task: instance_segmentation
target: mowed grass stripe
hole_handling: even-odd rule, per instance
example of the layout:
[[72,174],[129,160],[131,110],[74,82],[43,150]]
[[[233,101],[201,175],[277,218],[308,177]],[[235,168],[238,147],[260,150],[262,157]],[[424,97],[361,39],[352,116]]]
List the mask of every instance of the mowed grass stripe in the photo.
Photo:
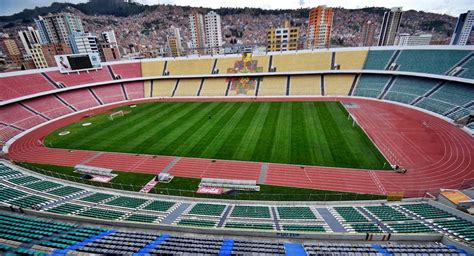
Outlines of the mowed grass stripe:
[[[182,104],[164,104],[162,108],[157,109],[149,107],[142,115],[136,115],[140,118],[136,119],[133,119],[129,122],[124,122],[124,125],[117,125],[115,129],[109,134],[117,134],[117,136],[112,137],[108,145],[107,144],[107,140],[103,140],[99,142],[98,146],[105,145],[107,150],[112,150],[125,141],[127,141],[131,138],[136,138],[136,132],[145,132],[150,129],[152,129],[153,123],[157,122],[161,118],[172,112],[176,112],[182,110],[186,108],[186,106]],[[139,121],[141,120],[147,120],[147,122]]]
[[[221,112],[223,109],[227,109],[231,106],[221,102],[217,104],[212,108],[208,109],[197,116],[196,122],[195,122],[190,126],[185,129],[180,128],[167,135],[165,139],[171,138],[175,139],[168,141],[165,145],[164,151],[171,155],[181,155],[186,156],[184,153],[187,148],[191,148],[195,145],[196,141],[194,139],[198,140],[202,136],[199,130],[205,126],[209,125],[209,116],[215,115],[218,118],[225,115],[225,111]],[[179,131],[179,136],[173,136],[173,132]]]
[[[193,112],[196,113],[210,107],[210,105],[195,105],[187,103],[180,103],[183,104],[183,108],[176,112],[170,113],[152,122],[148,122],[147,126],[132,145],[132,151],[139,152],[139,151],[146,152],[153,152],[153,146],[160,141],[166,136],[169,131],[175,130],[175,127],[182,123],[181,119],[188,119],[194,116]],[[204,106],[203,109],[199,107]]]
[[[163,118],[161,123],[157,124],[157,128],[151,129],[146,138],[142,143],[136,146],[133,150],[137,152],[144,151],[149,153],[156,152],[156,150],[162,151],[164,155],[171,155],[173,151],[166,151],[166,146],[171,144],[177,140],[179,136],[187,130],[191,126],[195,125],[196,122],[212,111],[217,109],[219,105],[218,103],[205,104],[203,103],[198,105],[187,103],[189,107],[182,111],[179,116],[174,115],[168,116]],[[183,122],[183,120],[188,120],[187,122]]]
[[[148,103],[145,107],[140,105],[137,108],[133,109],[131,113],[112,121],[112,129],[107,129],[107,133],[101,132],[102,136],[92,142],[87,143],[94,143],[94,149],[105,148],[105,151],[132,152],[132,145],[139,140],[140,136],[146,134],[149,130],[153,128],[153,124],[171,112],[176,113],[187,107],[182,104],[164,104],[159,108],[154,107],[155,104]],[[109,137],[108,139],[104,139],[104,137]],[[108,136],[112,134],[115,136]]]
[[333,157],[341,166],[346,167],[351,166],[351,163],[357,163],[351,154],[346,143],[343,132],[340,130],[346,128],[343,123],[341,124],[337,124],[329,109],[330,104],[337,104],[335,103],[328,103],[327,105],[323,105],[319,110],[321,116],[320,120],[324,121],[323,127],[325,134],[325,136],[332,139],[331,143],[328,144],[331,153]]
[[112,143],[106,146],[107,150],[112,151],[117,148],[125,148],[129,153],[132,149],[132,143],[128,143],[125,145],[121,146],[125,141],[129,141],[136,140],[138,133],[145,133],[149,130],[154,128],[153,124],[170,113],[175,113],[187,108],[187,106],[183,104],[166,104],[163,106],[170,106],[168,107],[148,112],[142,117],[141,121],[137,120],[131,123],[128,123],[129,126],[120,126],[117,130],[116,136],[112,139]]
[[304,102],[301,104],[293,104],[291,109],[292,113],[291,139],[291,144],[290,148],[293,149],[290,151],[291,157],[291,161],[300,163],[304,164],[308,164],[312,163],[316,161],[315,156],[314,148],[312,145],[312,141],[309,139],[308,132],[306,129],[306,125],[304,113],[304,106],[309,104]]
[[291,115],[292,113],[291,108],[293,104],[291,101],[289,104],[279,104],[280,111],[277,120],[274,136],[275,136],[272,149],[272,154],[269,162],[291,162],[291,130],[292,122]]
[[239,107],[233,104],[227,104],[223,103],[217,107],[215,111],[210,112],[208,116],[203,117],[196,125],[192,127],[186,137],[181,138],[182,140],[181,146],[177,143],[170,146],[174,146],[173,154],[177,154],[185,156],[197,156],[199,157],[203,150],[205,145],[201,143],[209,143],[205,141],[211,137],[216,136],[217,131]]
[[[164,107],[157,105],[148,105],[144,104],[139,111],[134,112],[125,120],[120,120],[123,122],[116,122],[117,125],[112,125],[104,120],[108,119],[108,114],[103,114],[95,116],[90,118],[85,121],[81,121],[74,124],[71,128],[74,129],[81,128],[94,130],[94,132],[89,134],[85,138],[82,133],[73,132],[64,138],[63,140],[53,141],[57,146],[61,146],[65,144],[72,148],[80,148],[84,146],[91,146],[91,149],[97,148],[101,148],[102,145],[97,145],[96,142],[102,142],[108,144],[112,142],[113,138],[110,138],[110,140],[99,140],[106,134],[111,134],[108,132],[112,132],[117,129],[128,127],[130,123],[140,123],[140,120],[143,120],[144,115],[149,112]],[[82,124],[87,122],[92,123],[92,126],[82,127]]]
[[243,142],[247,137],[251,137],[249,130],[253,128],[251,124],[255,117],[259,108],[262,105],[251,102],[248,102],[245,111],[242,115],[238,121],[232,122],[234,128],[226,130],[226,138],[221,142],[221,146],[216,148],[215,154],[216,158],[225,159],[239,159],[233,156],[238,152],[243,151],[247,151],[246,154],[248,154],[248,150],[242,148],[256,141],[256,139],[252,138],[248,142],[248,144],[244,144]]
[[[368,169],[382,169],[386,160],[359,127],[352,127],[352,121],[347,120],[348,113],[340,103],[336,102],[157,102],[138,105],[128,114],[113,121],[108,120],[108,113],[88,118],[57,130],[47,136],[46,143],[53,142],[52,146],[76,149],[91,149],[105,151],[198,157],[221,159],[298,164],[361,168]],[[58,136],[57,132],[70,129],[72,135]],[[94,124],[89,127],[82,127],[81,124],[90,121]],[[128,106],[112,110],[129,110]]]
[[231,113],[217,122],[213,126],[199,141],[191,153],[204,157],[210,155],[214,155],[218,159],[218,152],[221,148],[230,134],[236,126],[245,125],[240,122],[250,106],[249,104],[235,103],[233,107],[230,111],[232,111]]
[[[137,122],[138,123],[135,129],[131,128],[130,130],[135,131],[135,133],[128,133],[123,137],[122,143],[126,141],[125,145],[119,147],[125,149],[125,152],[133,152],[150,153],[150,151],[147,151],[149,145],[154,141],[149,138],[157,132],[161,126],[165,125],[174,121],[185,115],[190,111],[195,108],[199,107],[199,105],[192,105],[184,103],[180,103],[175,105],[178,106],[165,112],[156,112],[149,115],[144,116],[142,120]],[[114,145],[118,147],[118,145]]]
[[277,128],[276,124],[281,108],[280,109],[281,103],[277,102],[269,102],[270,106],[270,110],[265,118],[264,127],[261,131],[260,135],[258,137],[258,142],[253,152],[252,159],[262,162],[268,162],[271,160],[273,147],[274,145],[275,133],[277,132]]
[[254,115],[251,119],[246,129],[242,129],[243,133],[233,136],[240,136],[241,138],[240,143],[235,145],[236,148],[233,154],[231,159],[241,160],[254,159],[253,155],[257,146],[259,139],[258,139],[264,128],[265,118],[263,117],[267,116],[270,110],[270,104],[260,104],[256,103],[253,105],[257,105],[257,109]]
[[329,149],[329,140],[326,136],[318,109],[322,107],[322,105],[316,102],[312,102],[304,107],[305,117],[305,125],[308,131],[308,138],[315,153],[316,162],[323,162],[330,166],[334,166],[336,162],[335,161]]

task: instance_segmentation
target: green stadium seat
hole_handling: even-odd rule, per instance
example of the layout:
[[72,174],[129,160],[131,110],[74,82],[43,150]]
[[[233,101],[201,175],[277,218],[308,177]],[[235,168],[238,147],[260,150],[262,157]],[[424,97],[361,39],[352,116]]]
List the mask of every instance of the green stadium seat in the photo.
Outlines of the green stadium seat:
[[398,221],[411,220],[413,219],[400,212],[389,206],[383,205],[385,206],[369,206],[363,207],[366,209],[375,216],[379,219],[383,221]]
[[66,204],[63,204],[47,210],[47,212],[49,212],[61,214],[71,214],[80,210],[84,209],[85,207],[80,205],[68,203],[64,203]]
[[277,209],[280,219],[316,219],[316,217],[309,207],[299,207],[293,206],[295,207],[277,207]]
[[252,218],[271,218],[270,211],[268,207],[262,206],[242,206],[239,205],[235,206],[232,212],[231,217]]
[[129,197],[122,196],[117,198],[116,198],[106,203],[108,205],[119,206],[129,208],[136,208],[148,201],[146,199]]
[[444,211],[430,205],[426,204],[407,204],[405,205],[399,205],[402,207],[412,212],[418,216],[425,219],[429,219],[448,218],[452,217],[454,216]]
[[415,100],[418,97],[423,95],[434,88],[439,82],[438,80],[423,78],[412,77],[408,77],[398,76],[392,84],[390,88],[384,98],[385,99],[404,103],[409,104]]
[[415,106],[443,115],[447,112],[455,108],[457,106],[448,103],[430,98],[423,98],[423,99],[416,103]]
[[155,200],[153,201],[145,207],[142,209],[146,210],[162,212],[166,212],[167,211],[176,204],[175,202],[165,201],[161,201]]
[[114,197],[114,195],[102,193],[95,193],[93,194],[82,198],[79,200],[93,203],[99,203],[107,199]]
[[364,66],[364,69],[369,70],[384,70],[395,51],[391,50],[379,50],[375,51],[373,50],[369,50]]
[[474,241],[474,227],[472,223],[466,220],[462,219],[456,217],[451,219],[445,220],[434,220],[433,223],[436,227],[468,241]]
[[393,231],[397,233],[430,233],[435,232],[434,230],[427,226],[419,222],[405,222],[403,223],[391,223],[387,224],[390,228]]
[[255,229],[272,230],[274,229],[272,224],[262,223],[245,223],[233,222],[229,222],[225,224],[225,228],[240,229]]
[[402,50],[395,62],[398,66],[398,71],[405,71],[425,73],[438,74],[443,74],[445,73],[469,53],[469,51],[459,50]]
[[197,203],[188,213],[188,214],[197,215],[204,215],[217,216],[221,216],[226,206],[226,205],[215,204],[211,204]]
[[41,204],[47,203],[49,200],[49,199],[39,196],[35,195],[31,195],[31,196],[24,197],[16,200],[10,201],[9,204],[24,208],[30,208],[36,205]]
[[27,194],[28,193],[11,188],[5,188],[1,191],[0,196],[0,201],[2,202],[6,202],[10,200],[26,196]]
[[188,226],[207,227],[214,227],[216,226],[216,222],[214,221],[207,220],[191,219],[182,219],[176,224],[179,225]]
[[388,82],[391,76],[387,75],[379,75],[365,74],[360,76],[360,78],[355,90],[354,95],[357,96],[377,98],[382,92],[383,89]]
[[115,220],[121,217],[126,214],[123,212],[106,209],[98,208],[92,208],[85,211],[79,213],[76,215],[87,217],[110,220]]
[[61,187],[50,191],[47,193],[59,196],[66,196],[74,194],[81,192],[85,191],[84,190],[76,187],[68,186],[63,186],[65,187]]
[[40,180],[40,179],[33,176],[23,176],[21,177],[9,179],[9,181],[15,184],[19,185],[27,183],[35,182]]
[[140,214],[133,214],[129,216],[124,220],[138,222],[142,222],[151,223],[154,222],[158,217],[156,216]]
[[347,222],[368,222],[369,220],[367,218],[354,208],[352,207],[334,207],[334,210]]
[[57,188],[63,186],[60,184],[49,181],[43,181],[45,180],[41,181],[40,181],[26,185],[25,186],[31,189],[43,192],[53,188]]

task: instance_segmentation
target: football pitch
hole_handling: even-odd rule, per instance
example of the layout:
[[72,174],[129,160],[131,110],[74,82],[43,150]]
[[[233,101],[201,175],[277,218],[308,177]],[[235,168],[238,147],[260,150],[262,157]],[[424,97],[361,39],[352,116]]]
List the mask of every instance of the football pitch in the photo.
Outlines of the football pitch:
[[[48,135],[45,141],[46,146],[60,148],[177,156],[279,163],[372,169],[385,169],[389,167],[385,159],[361,128],[348,119],[348,114],[343,105],[337,102],[154,102],[139,104],[134,107],[124,106],[96,116],[85,118],[80,121],[59,129]],[[120,110],[124,111],[124,116],[114,116],[113,120],[109,119],[109,114]],[[59,136],[60,132],[69,131],[68,135]],[[88,126],[83,126],[84,123],[92,123]]]

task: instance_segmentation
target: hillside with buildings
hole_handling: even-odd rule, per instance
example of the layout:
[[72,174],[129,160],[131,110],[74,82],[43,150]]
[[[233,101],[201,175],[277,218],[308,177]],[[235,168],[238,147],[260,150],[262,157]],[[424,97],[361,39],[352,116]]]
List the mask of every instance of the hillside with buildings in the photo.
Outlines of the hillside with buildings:
[[[94,0],[84,4],[54,4],[49,7],[37,8],[6,17],[0,17],[0,24],[3,43],[2,52],[8,56],[5,41],[9,40],[8,44],[17,43],[19,54],[17,63],[29,63],[31,67],[44,67],[53,65],[53,60],[47,61],[44,66],[24,58],[35,53],[46,52],[57,54],[82,53],[77,45],[87,41],[94,41],[93,45],[82,47],[99,53],[103,61],[110,61],[122,58],[177,56],[189,54],[213,54],[234,53],[250,47],[255,51],[280,51],[310,48],[373,46],[380,44],[378,37],[385,32],[390,40],[380,45],[409,44],[449,44],[457,19],[452,16],[408,10],[401,10],[395,19],[398,25],[394,31],[382,31],[383,21],[395,18],[383,16],[389,9],[379,8],[348,9],[340,8],[325,8],[286,10],[275,10],[222,8],[214,10],[170,5],[145,6],[112,0],[100,8],[93,8],[99,2]],[[41,20],[53,16],[50,12],[77,18],[81,24],[70,24],[74,33],[58,38],[47,38],[41,31],[47,31],[47,23],[53,24],[55,18],[50,18],[42,30]],[[311,30],[316,24],[323,29]]]

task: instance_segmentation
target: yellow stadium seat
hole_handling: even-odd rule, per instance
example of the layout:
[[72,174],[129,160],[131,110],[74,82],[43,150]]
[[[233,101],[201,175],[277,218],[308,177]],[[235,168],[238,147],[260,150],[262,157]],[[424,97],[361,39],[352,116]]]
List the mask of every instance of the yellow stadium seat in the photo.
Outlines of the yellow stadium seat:
[[348,95],[353,82],[355,77],[355,75],[345,74],[337,74],[335,75],[325,75],[324,78],[324,91],[326,96],[332,96],[339,95],[346,96]]
[[197,96],[197,95],[201,82],[202,79],[198,78],[200,79],[180,79],[177,89],[175,93],[175,96]]
[[269,60],[269,56],[253,56],[252,59],[257,61],[257,67],[262,67],[262,72],[268,72]]
[[204,82],[200,95],[201,96],[225,96],[226,89],[228,84],[225,78],[206,78]]
[[368,52],[369,51],[337,51],[335,54],[335,63],[336,65],[340,65],[340,69],[343,70],[358,70],[363,68]]
[[318,53],[304,53],[290,54],[274,55],[273,57],[272,66],[275,67],[277,72],[295,71],[301,71],[324,70],[330,70],[331,60],[331,52],[320,52]]
[[165,62],[163,61],[144,61],[142,62],[141,63],[142,75],[143,77],[152,76],[162,76],[164,65]]
[[144,84],[144,97],[150,97],[151,93],[151,81],[145,81]]
[[163,79],[161,80],[154,80],[153,83],[153,97],[168,97],[172,96],[173,91],[176,85],[176,79]]
[[290,95],[309,95],[307,96],[321,95],[321,76],[319,75],[304,75],[298,76],[294,75],[296,76],[291,76],[290,83]]
[[219,71],[219,74],[227,74],[229,68],[234,68],[234,66],[236,62],[241,60],[241,58],[239,57],[224,57],[222,58],[218,58],[217,60],[216,69],[220,70]]
[[212,69],[215,59],[205,58],[207,59],[192,59],[176,60],[172,60],[168,61],[167,66],[167,70],[170,76],[179,75],[191,75],[208,74],[212,74]]
[[269,76],[271,77],[266,77],[260,82],[259,91],[259,96],[282,96],[286,95],[287,80],[287,76]]

